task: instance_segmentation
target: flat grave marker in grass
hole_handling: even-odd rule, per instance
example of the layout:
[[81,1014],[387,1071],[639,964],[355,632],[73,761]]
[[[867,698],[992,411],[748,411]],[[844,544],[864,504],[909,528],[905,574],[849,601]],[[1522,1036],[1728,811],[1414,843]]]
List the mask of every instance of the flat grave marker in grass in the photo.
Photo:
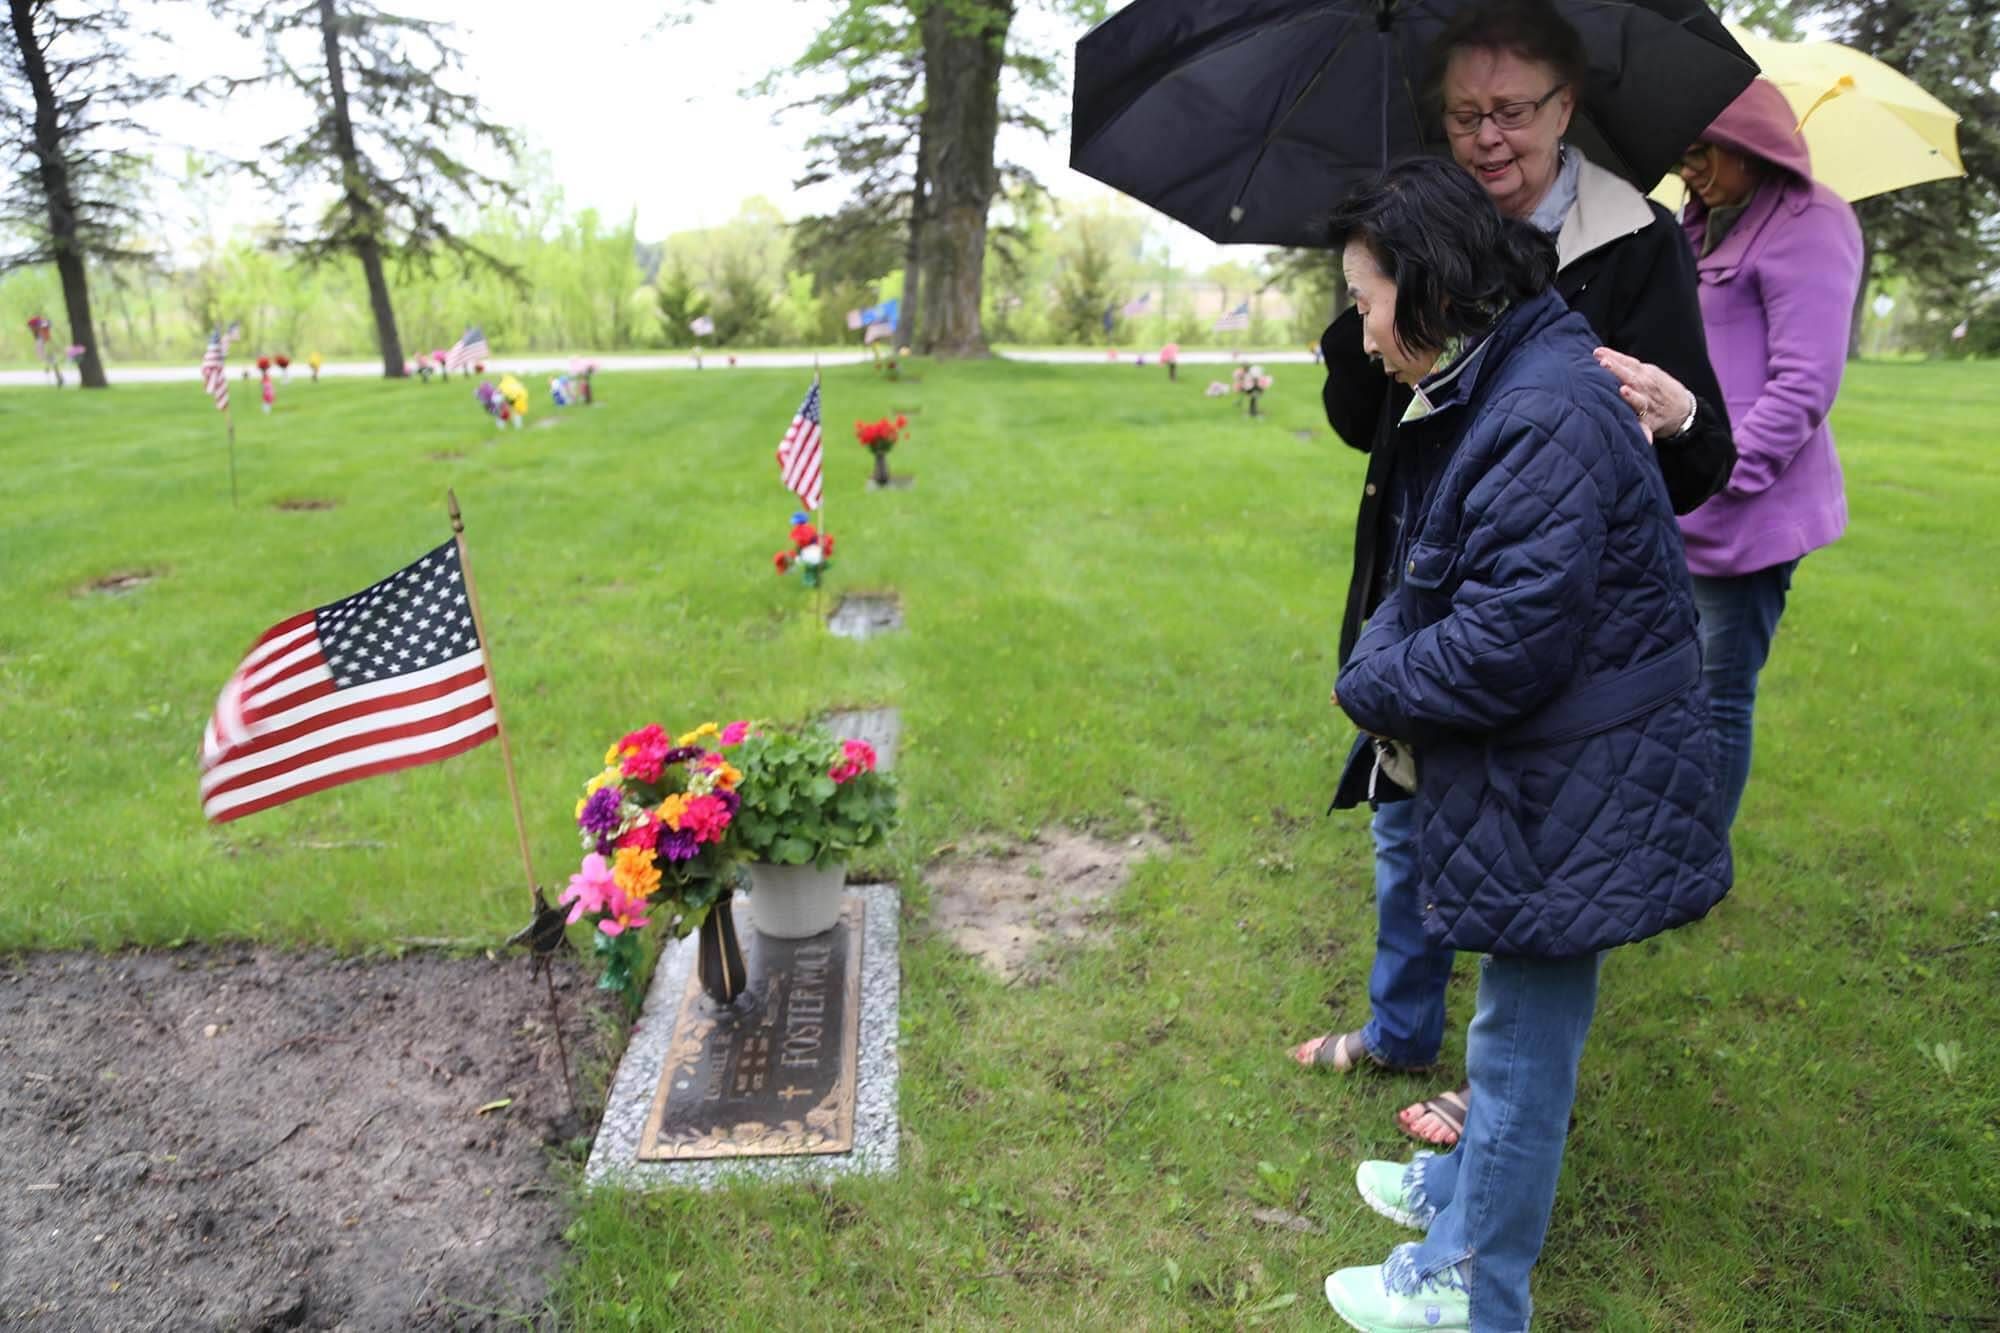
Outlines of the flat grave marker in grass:
[[[656,1159],[646,1156],[648,1138],[658,1150],[661,1132],[648,1133],[663,1093],[716,1091],[736,1098],[738,1082],[754,1082],[758,1062],[743,1059],[745,1042],[734,1043],[717,1063],[722,1084],[678,1089],[662,1087],[676,1070],[701,1069],[703,1052],[693,1047],[703,1015],[683,1029],[683,1004],[713,1007],[691,980],[697,949],[693,935],[668,945],[656,967],[645,1006],[617,1072],[584,1178],[590,1186],[713,1186],[736,1174],[803,1182],[850,1174],[892,1173],[896,1168],[899,1128],[897,1105],[898,1056],[896,1049],[900,978],[898,950],[899,894],[893,883],[849,888],[849,911],[859,923],[848,945],[858,950],[858,993],[843,997],[855,1012],[853,1057],[837,1075],[849,1085],[851,1128],[843,1146],[814,1140],[807,1112],[818,1112],[822,1126],[840,1104],[828,1105],[825,1091],[780,1081],[784,1012],[762,1014],[774,1018],[768,1073],[760,1092],[773,1107],[788,1088],[805,1088],[791,1097],[794,1114],[774,1123],[738,1119],[731,1139],[696,1146],[728,1155]],[[745,1001],[770,989],[756,954],[768,945],[749,926],[746,897],[734,902],[752,981]]]
[[871,478],[866,482],[866,489],[870,491],[893,490],[907,490],[913,488],[915,481],[914,475],[906,474],[897,476],[893,474],[886,484],[877,481]]
[[777,940],[750,929],[741,936],[750,986],[732,1005],[718,1005],[692,977],[684,988],[674,1035],[636,1155],[645,1162],[849,1152],[853,1148],[859,1008],[859,970],[864,912],[862,899],[849,895],[836,926],[810,939]]
[[903,617],[899,601],[892,595],[850,595],[842,598],[829,618],[828,627],[834,635],[845,638],[864,639],[903,628]]
[[864,741],[875,750],[878,770],[886,772],[894,768],[901,729],[900,711],[894,707],[830,712],[823,718],[824,724],[836,739]]
[[160,576],[160,572],[152,569],[138,569],[112,572],[94,579],[88,584],[76,590],[74,596],[102,595],[117,596],[136,590]]

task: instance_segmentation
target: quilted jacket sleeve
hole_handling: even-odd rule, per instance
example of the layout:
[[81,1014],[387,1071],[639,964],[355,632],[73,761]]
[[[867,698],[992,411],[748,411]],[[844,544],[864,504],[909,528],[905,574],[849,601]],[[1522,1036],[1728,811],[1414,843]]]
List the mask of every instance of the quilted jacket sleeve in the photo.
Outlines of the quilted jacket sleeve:
[[[1493,732],[1525,716],[1561,689],[1572,675],[1594,598],[1607,531],[1602,500],[1590,466],[1606,454],[1593,421],[1546,392],[1522,389],[1490,404],[1459,449],[1478,474],[1457,491],[1464,496],[1455,527],[1445,515],[1433,515],[1410,552],[1394,608],[1372,618],[1335,685],[1341,706],[1363,730],[1419,743],[1444,734]],[[1428,593],[1448,600],[1448,610],[1426,625],[1421,607]]]

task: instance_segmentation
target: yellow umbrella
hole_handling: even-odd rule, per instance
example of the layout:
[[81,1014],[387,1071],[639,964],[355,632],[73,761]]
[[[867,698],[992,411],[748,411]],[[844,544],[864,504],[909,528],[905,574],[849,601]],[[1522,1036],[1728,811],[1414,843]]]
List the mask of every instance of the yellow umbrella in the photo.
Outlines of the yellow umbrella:
[[[1814,177],[1851,202],[1925,182],[1965,175],[1957,145],[1958,115],[1899,71],[1849,47],[1830,41],[1784,42],[1762,37],[1733,24],[1727,27],[1768,79],[1780,89],[1797,115],[1811,155]],[[1685,200],[1685,188],[1676,175],[1657,187],[1653,196],[1671,208]]]

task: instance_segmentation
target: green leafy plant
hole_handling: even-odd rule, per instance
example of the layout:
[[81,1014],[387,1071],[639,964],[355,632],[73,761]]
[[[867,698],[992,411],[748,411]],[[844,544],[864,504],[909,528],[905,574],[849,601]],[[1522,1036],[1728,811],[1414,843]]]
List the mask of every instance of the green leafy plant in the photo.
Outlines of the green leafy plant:
[[880,846],[896,821],[896,783],[890,775],[878,771],[875,750],[864,741],[835,739],[821,727],[789,728],[757,723],[731,757],[744,774],[737,790],[742,800],[731,833],[750,860],[787,865],[811,863],[823,868],[848,861],[856,852]]

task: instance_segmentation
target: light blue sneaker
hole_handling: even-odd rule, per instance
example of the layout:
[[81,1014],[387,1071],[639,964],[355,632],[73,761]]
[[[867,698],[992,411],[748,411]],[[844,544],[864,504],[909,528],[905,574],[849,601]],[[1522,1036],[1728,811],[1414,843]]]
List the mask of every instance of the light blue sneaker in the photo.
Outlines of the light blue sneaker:
[[1406,1164],[1379,1160],[1369,1160],[1361,1163],[1357,1169],[1355,1180],[1360,1197],[1372,1210],[1398,1224],[1421,1231],[1427,1230],[1436,1210],[1427,1208],[1419,1211],[1408,1196],[1405,1181],[1409,1168]]
[[1416,1282],[1416,1292],[1406,1295],[1391,1290],[1385,1276],[1388,1264],[1339,1270],[1325,1278],[1324,1292],[1333,1310],[1351,1327],[1364,1333],[1469,1333],[1469,1295],[1456,1265]]

